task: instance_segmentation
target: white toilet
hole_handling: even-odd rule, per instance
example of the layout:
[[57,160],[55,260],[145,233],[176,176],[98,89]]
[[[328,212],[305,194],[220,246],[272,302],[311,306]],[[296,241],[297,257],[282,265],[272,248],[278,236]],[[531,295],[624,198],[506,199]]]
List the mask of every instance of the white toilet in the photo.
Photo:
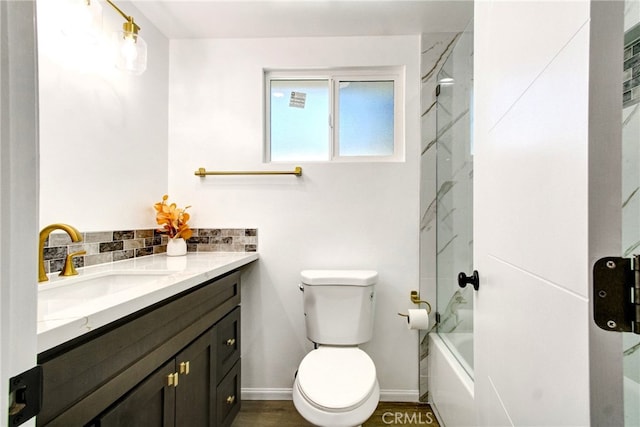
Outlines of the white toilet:
[[374,286],[378,277],[377,272],[366,270],[306,270],[301,273],[306,329],[308,339],[316,344],[316,348],[306,355],[300,364],[293,387],[293,402],[298,412],[308,421],[318,426],[329,427],[358,427],[372,415],[379,401],[379,387],[374,363],[366,353],[357,347],[372,338],[375,299]]

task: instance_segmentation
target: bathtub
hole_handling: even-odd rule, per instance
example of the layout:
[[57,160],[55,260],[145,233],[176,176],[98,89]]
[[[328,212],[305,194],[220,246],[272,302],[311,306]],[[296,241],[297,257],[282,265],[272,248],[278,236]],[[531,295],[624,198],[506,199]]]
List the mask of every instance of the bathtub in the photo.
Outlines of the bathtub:
[[[475,425],[474,402],[474,385],[472,376],[472,348],[473,344],[472,333],[455,333],[439,335],[435,333],[429,333],[428,383],[428,387],[432,408],[443,425],[450,427]],[[450,349],[458,349],[459,354],[455,355]],[[452,346],[455,340],[456,346]],[[465,359],[471,361],[468,364]]]
[[455,358],[460,364],[468,375],[473,379],[473,335],[469,332],[454,332],[450,333],[441,333],[437,335],[444,343]]

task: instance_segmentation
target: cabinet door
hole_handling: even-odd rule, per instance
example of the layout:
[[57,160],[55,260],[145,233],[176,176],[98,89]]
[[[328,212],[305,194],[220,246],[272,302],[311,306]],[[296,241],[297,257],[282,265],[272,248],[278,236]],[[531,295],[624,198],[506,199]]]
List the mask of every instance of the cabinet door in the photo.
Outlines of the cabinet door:
[[215,359],[216,327],[212,327],[176,356],[176,364],[179,374],[179,384],[176,388],[176,427],[209,427],[215,425],[215,404],[216,382]]
[[173,359],[164,365],[136,387],[104,414],[99,419],[98,426],[103,427],[171,427],[175,425],[175,397],[176,387],[168,385],[168,377],[175,372],[175,362]]

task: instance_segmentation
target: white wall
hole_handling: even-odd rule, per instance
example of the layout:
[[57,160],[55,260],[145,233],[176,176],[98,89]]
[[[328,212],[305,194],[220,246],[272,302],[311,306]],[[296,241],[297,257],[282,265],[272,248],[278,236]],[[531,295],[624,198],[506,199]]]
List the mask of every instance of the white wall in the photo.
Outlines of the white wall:
[[70,223],[82,231],[118,230],[155,227],[153,204],[161,198],[167,187],[168,81],[169,41],[129,3],[118,4],[141,25],[140,34],[148,43],[148,69],[142,76],[130,76],[116,69],[111,61],[109,46],[112,32],[122,28],[123,19],[103,1],[103,26],[99,43],[91,46],[65,34],[64,4],[47,0],[38,0],[38,28],[40,120],[40,227],[56,222]]
[[[243,397],[284,397],[289,392],[298,364],[311,347],[305,336],[301,296],[298,287],[300,270],[311,268],[364,268],[378,270],[379,276],[374,339],[363,347],[375,361],[384,398],[418,400],[417,336],[396,313],[409,307],[409,291],[418,288],[418,200],[420,117],[419,35],[405,37],[190,40],[172,40],[170,65],[169,194],[180,203],[192,205],[193,224],[202,227],[257,227],[261,261],[245,277],[243,289]],[[194,171],[199,167],[215,170],[235,170],[290,169],[294,164],[263,165],[263,68],[286,68],[364,65],[406,65],[406,161],[398,163],[303,163],[304,177],[194,177]]]

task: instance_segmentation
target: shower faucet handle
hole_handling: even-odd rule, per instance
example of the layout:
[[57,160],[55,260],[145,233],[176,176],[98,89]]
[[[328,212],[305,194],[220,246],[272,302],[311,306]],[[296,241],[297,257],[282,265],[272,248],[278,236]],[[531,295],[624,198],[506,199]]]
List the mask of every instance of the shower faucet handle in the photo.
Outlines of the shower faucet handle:
[[479,282],[479,275],[477,270],[474,270],[471,276],[467,276],[463,271],[458,274],[458,284],[460,288],[465,288],[467,284],[471,284],[473,286],[474,290],[478,291],[480,283]]

